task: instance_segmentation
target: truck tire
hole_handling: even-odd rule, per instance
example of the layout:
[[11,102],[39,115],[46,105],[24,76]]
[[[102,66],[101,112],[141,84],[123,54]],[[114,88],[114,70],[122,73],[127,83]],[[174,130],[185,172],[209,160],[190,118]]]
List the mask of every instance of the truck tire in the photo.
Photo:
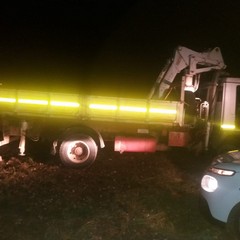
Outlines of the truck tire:
[[92,137],[82,134],[77,134],[70,136],[63,141],[60,146],[59,151],[59,156],[62,162],[65,166],[83,168],[90,166],[95,160],[97,155],[98,149],[98,147]]
[[227,228],[227,232],[229,239],[238,240],[240,239],[240,204],[237,204],[232,210],[229,215],[226,226]]

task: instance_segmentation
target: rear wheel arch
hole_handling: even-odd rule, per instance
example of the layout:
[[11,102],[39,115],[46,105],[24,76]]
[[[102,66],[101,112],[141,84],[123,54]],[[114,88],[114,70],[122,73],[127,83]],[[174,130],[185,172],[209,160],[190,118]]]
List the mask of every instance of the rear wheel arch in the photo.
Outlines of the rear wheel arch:
[[210,148],[215,154],[219,154],[227,152],[232,150],[236,150],[240,148],[240,140],[239,133],[238,133],[235,131],[225,131],[221,129],[217,126],[213,126],[211,132],[209,141],[210,147]]
[[58,141],[61,141],[60,142],[67,138],[68,136],[73,135],[78,133],[79,134],[84,134],[89,136],[93,138],[93,139],[96,143],[99,148],[104,148],[105,146],[105,144],[102,136],[99,131],[96,130],[87,126],[81,125],[73,125],[75,126],[71,126],[65,129],[60,133],[60,137],[59,137]]

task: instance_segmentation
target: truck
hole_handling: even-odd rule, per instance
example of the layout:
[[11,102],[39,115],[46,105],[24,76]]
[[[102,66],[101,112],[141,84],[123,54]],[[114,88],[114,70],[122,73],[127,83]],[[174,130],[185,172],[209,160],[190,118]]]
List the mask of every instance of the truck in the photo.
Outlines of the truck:
[[158,76],[148,96],[144,99],[126,98],[103,96],[95,96],[83,94],[52,92],[18,89],[5,89],[3,84],[0,88],[0,107],[1,121],[0,144],[0,155],[4,156],[4,149],[12,143],[16,141],[20,157],[24,156],[31,142],[37,142],[47,141],[51,143],[51,153],[57,155],[63,164],[70,167],[84,168],[90,166],[96,159],[99,151],[109,142],[113,142],[114,150],[121,153],[128,152],[150,152],[163,151],[175,148],[185,148],[197,154],[210,149],[218,149],[237,148],[238,144],[240,124],[240,78],[234,78],[228,77],[225,71],[226,66],[223,59],[220,48],[216,47],[202,52],[198,52],[179,45]]

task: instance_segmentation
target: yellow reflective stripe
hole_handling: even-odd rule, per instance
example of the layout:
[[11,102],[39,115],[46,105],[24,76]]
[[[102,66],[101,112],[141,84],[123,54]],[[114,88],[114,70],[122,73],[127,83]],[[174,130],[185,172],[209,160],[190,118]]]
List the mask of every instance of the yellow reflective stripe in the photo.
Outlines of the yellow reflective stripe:
[[166,109],[154,108],[150,108],[150,111],[148,112],[153,113],[168,114],[175,114],[178,112],[174,109]]
[[126,106],[120,106],[120,110],[122,111],[135,112],[146,112],[147,110],[147,108],[141,107]]
[[16,99],[14,98],[7,98],[1,97],[0,100],[0,102],[11,103],[15,103],[16,101]]
[[47,100],[43,100],[29,99],[18,99],[18,103],[29,104],[45,105],[48,105],[48,101]]
[[93,109],[106,110],[117,110],[117,106],[115,105],[100,104],[91,104],[90,103],[89,108]]
[[[93,109],[106,110],[117,110],[117,106],[116,105],[98,104],[91,104],[90,103],[89,108]],[[137,112],[147,112],[147,108],[143,107],[125,106],[120,106],[119,109],[120,111]],[[174,109],[164,109],[156,108],[152,108],[148,111],[151,113],[171,114],[175,114],[178,112]]]
[[80,106],[80,104],[76,102],[70,102],[56,101],[52,101],[51,100],[50,105],[54,106],[65,107],[76,107],[76,108]]
[[235,129],[235,125],[231,124],[223,124],[222,123],[221,128],[226,129]]

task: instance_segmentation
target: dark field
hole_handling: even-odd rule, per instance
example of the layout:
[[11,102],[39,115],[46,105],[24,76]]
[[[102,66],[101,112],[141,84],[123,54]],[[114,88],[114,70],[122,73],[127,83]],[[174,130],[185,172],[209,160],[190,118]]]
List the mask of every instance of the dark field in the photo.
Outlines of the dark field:
[[210,157],[194,157],[185,152],[145,154],[128,153],[121,155],[105,148],[91,167],[85,170],[73,169],[67,169],[50,157],[41,157],[34,161],[28,157],[21,159],[12,157],[1,162],[0,167],[0,240],[9,240],[107,240],[111,239],[122,240],[144,240],[148,239],[165,240],[189,239],[200,240],[224,239],[224,226],[211,222],[203,216],[199,208],[198,199],[200,181],[202,172],[208,164]]

